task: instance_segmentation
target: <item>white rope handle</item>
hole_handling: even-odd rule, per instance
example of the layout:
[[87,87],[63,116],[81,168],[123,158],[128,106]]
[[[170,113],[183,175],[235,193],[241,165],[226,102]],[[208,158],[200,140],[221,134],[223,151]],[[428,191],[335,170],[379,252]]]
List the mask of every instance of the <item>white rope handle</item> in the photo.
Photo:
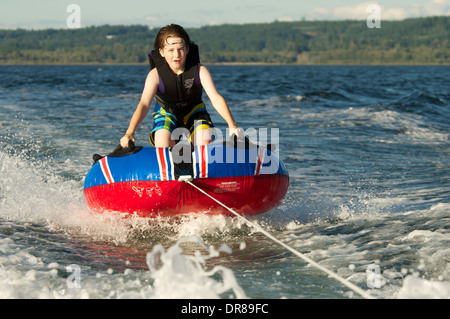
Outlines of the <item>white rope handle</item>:
[[336,273],[322,266],[313,260],[289,246],[282,242],[258,225],[250,221],[238,213],[210,195],[200,188],[191,182],[192,178],[186,178],[184,175],[184,178],[180,178],[180,181],[185,182],[189,184],[225,208],[239,218],[243,220],[248,224],[256,229],[272,240],[288,250],[308,263],[326,273],[331,277],[334,278],[349,288],[363,297],[367,299],[375,299],[375,297],[368,293],[364,290],[352,283],[348,280],[340,276]]

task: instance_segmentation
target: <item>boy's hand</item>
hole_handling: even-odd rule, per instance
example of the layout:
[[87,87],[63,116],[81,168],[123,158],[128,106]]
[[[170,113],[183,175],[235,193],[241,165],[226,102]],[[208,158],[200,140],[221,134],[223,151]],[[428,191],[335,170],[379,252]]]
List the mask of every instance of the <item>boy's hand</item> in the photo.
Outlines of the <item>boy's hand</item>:
[[124,148],[128,147],[128,144],[130,140],[134,142],[135,142],[135,139],[133,135],[131,134],[126,134],[121,138],[120,143],[120,145]]
[[236,135],[238,140],[242,140],[244,138],[244,134],[242,129],[237,127],[229,127],[229,134],[231,138],[234,135]]

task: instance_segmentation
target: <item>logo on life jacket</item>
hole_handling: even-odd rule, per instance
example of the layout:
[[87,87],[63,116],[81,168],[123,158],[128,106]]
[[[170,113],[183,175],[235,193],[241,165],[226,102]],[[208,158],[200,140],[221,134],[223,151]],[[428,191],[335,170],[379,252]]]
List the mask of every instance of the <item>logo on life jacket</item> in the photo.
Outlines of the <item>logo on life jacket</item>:
[[193,88],[194,80],[196,79],[192,78],[190,79],[186,79],[184,82],[184,86],[186,90],[186,94],[190,94],[191,92],[192,86]]

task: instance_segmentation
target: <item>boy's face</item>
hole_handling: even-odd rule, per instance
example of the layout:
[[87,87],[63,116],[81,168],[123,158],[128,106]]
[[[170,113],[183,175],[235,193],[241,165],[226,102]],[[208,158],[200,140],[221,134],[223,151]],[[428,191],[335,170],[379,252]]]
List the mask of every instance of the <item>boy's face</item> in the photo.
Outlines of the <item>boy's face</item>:
[[171,69],[177,74],[184,72],[186,60],[187,55],[189,50],[186,46],[185,42],[182,38],[178,37],[168,37],[165,44],[164,48],[159,50],[161,56],[165,58]]

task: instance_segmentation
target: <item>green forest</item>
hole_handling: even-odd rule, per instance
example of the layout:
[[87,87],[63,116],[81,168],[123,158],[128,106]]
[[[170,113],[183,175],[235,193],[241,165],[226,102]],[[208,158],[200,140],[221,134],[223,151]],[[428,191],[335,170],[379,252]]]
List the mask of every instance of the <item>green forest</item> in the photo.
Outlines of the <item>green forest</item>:
[[[397,21],[381,21],[381,28],[368,28],[365,20],[276,22],[271,23],[207,26],[196,28],[186,28],[191,38],[200,48],[201,61],[205,64],[223,63],[300,64],[306,65],[359,64],[369,65],[376,64],[450,64],[450,16],[418,18]],[[76,29],[12,30],[0,30],[0,64],[143,64],[148,62],[147,52],[152,50],[154,39],[159,29],[140,25],[120,26],[104,25]]]

